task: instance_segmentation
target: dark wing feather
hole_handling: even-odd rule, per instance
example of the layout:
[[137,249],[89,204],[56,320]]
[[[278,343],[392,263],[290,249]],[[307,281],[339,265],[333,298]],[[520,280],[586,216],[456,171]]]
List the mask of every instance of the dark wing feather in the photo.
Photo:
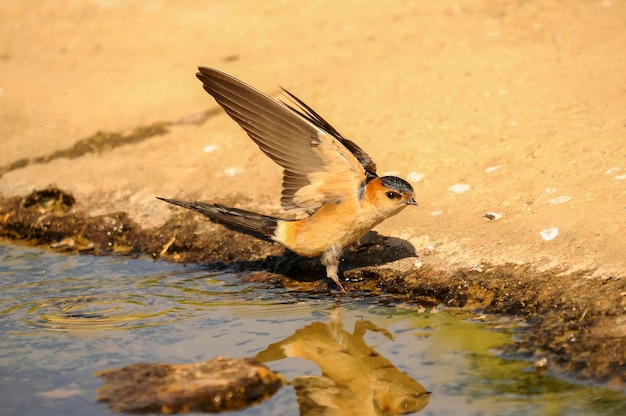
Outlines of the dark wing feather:
[[355,143],[350,140],[345,138],[329,123],[309,106],[289,91],[283,88],[280,88],[301,108],[299,109],[295,108],[287,103],[283,103],[292,110],[318,127],[332,135],[334,137],[346,147],[357,159],[368,173],[376,175],[376,165],[372,158],[360,147]]
[[[357,192],[366,175],[365,166],[376,167],[368,156],[353,143],[345,139],[332,127],[299,100],[291,95],[297,102],[301,104],[307,113],[293,109],[231,76],[211,68],[200,67],[197,76],[203,83],[203,87],[246,132],[265,154],[284,168],[281,204],[285,210],[302,210],[311,211],[317,209],[322,203],[340,198],[351,192]],[[363,154],[370,162],[363,164]],[[360,152],[358,156],[353,152],[353,148]]]

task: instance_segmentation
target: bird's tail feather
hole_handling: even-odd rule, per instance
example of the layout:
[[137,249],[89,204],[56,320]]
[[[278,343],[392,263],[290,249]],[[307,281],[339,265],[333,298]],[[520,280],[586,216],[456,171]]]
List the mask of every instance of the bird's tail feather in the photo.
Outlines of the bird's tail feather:
[[248,230],[266,237],[273,237],[277,226],[280,219],[244,210],[233,208],[218,204],[209,204],[197,201],[185,201],[156,197],[166,202],[199,212],[204,215],[216,221],[233,226]]

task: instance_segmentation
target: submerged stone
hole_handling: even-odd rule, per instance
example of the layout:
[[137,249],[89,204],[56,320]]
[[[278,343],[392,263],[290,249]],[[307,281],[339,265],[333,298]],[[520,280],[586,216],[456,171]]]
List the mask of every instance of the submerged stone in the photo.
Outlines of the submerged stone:
[[151,413],[217,412],[239,410],[263,401],[273,395],[284,383],[284,379],[254,359],[234,359],[218,357],[205,362],[188,364],[143,363],[133,364],[122,368],[99,371],[96,375],[105,379],[105,385],[100,389],[97,399],[106,403],[113,412]]

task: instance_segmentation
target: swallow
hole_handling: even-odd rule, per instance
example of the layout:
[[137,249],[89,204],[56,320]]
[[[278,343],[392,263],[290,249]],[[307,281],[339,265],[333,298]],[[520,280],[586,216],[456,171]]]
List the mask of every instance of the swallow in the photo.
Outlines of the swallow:
[[217,204],[161,198],[157,199],[185,208],[197,211],[215,221],[243,229],[282,244],[290,250],[303,257],[319,257],[326,268],[327,277],[333,280],[341,291],[346,292],[338,277],[338,268],[343,249],[359,240],[383,220],[397,214],[409,205],[417,206],[413,188],[407,181],[395,176],[377,176],[375,163],[369,155],[355,143],[345,138],[313,109],[287,90],[282,89],[292,103],[279,101],[227,74],[212,68],[200,67],[196,75],[205,89],[227,113],[233,119],[242,127],[263,153],[283,168],[281,206],[285,212],[299,212],[303,218],[297,219],[279,218]]

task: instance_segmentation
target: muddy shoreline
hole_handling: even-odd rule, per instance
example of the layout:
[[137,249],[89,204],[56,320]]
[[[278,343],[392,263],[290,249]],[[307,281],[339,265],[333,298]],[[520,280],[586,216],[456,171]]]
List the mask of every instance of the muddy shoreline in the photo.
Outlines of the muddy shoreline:
[[[352,296],[369,296],[384,295],[400,301],[432,306],[438,305],[473,312],[515,317],[526,323],[516,335],[516,342],[505,350],[505,354],[534,361],[546,358],[549,372],[624,388],[626,381],[624,318],[623,310],[626,296],[626,288],[621,277],[590,278],[594,270],[566,274],[558,270],[538,271],[528,264],[484,264],[470,268],[446,270],[429,265],[430,253],[426,250],[416,250],[408,241],[371,232],[363,246],[347,250],[341,268]],[[32,245],[67,254],[80,254],[146,256],[166,261],[203,264],[209,268],[235,270],[247,278],[294,290],[326,292],[324,270],[316,259],[303,259],[284,251],[281,247],[206,221],[190,212],[177,212],[161,227],[144,229],[122,212],[90,217],[73,196],[57,188],[51,187],[26,196],[0,199],[0,237],[9,243]]]

